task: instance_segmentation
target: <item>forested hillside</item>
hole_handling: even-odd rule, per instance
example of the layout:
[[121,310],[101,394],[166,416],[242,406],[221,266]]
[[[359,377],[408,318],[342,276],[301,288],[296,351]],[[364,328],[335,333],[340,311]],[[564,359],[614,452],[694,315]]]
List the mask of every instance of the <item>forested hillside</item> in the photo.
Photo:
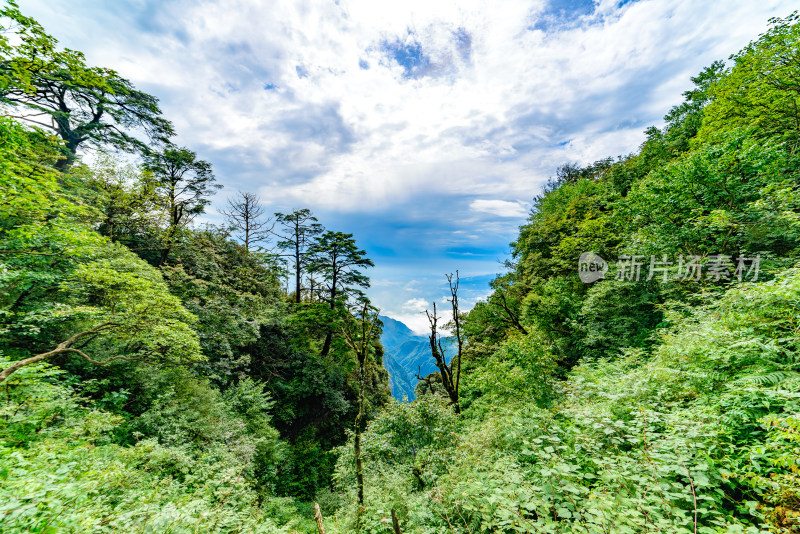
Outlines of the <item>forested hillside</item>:
[[[800,481],[798,477],[800,278],[798,259],[800,232],[799,168],[800,32],[797,15],[772,22],[771,29],[725,63],[716,62],[697,75],[682,104],[668,111],[665,128],[651,128],[637,153],[584,165],[565,164],[536,198],[531,214],[514,243],[506,273],[494,280],[490,297],[461,318],[465,340],[458,416],[443,395],[422,394],[410,405],[391,404],[370,424],[364,437],[366,505],[360,519],[353,503],[337,513],[349,533],[360,520],[367,532],[388,532],[388,510],[394,508],[406,532],[599,532],[800,532]],[[351,455],[342,455],[336,468],[342,491],[352,491],[354,476]]]
[[[324,229],[307,209],[274,216],[270,225],[255,194],[233,194],[225,226],[193,225],[219,187],[212,166],[191,150],[171,143],[172,124],[162,115],[155,97],[141,92],[110,69],[88,66],[81,53],[61,48],[41,26],[10,3],[3,8],[0,38],[0,96],[5,114],[0,120],[0,388],[0,529],[4,532],[181,532],[278,531],[278,526],[313,524],[308,500],[329,490],[337,452],[359,417],[366,419],[389,400],[387,374],[381,363],[378,330],[366,342],[377,348],[361,368],[346,334],[358,329],[352,309],[370,305],[362,290],[370,286],[366,271],[372,264],[350,234]],[[83,162],[79,150],[89,149],[93,157]],[[298,281],[283,290],[280,280]]]
[[413,403],[391,400],[378,315],[365,295],[373,263],[349,233],[325,229],[308,209],[267,216],[257,194],[231,194],[224,226],[197,224],[219,186],[212,166],[193,150],[173,144],[174,128],[152,97],[112,70],[88,65],[82,53],[62,48],[38,23],[7,2],[0,15],[0,393],[0,532],[316,532],[315,501],[327,533],[463,533],[800,532],[800,160],[800,17],[775,19],[767,32],[725,62],[714,63],[693,78],[694,87],[634,153],[585,165],[566,163],[537,195],[502,275],[492,281],[490,296],[448,325],[447,364],[435,366],[432,353]]

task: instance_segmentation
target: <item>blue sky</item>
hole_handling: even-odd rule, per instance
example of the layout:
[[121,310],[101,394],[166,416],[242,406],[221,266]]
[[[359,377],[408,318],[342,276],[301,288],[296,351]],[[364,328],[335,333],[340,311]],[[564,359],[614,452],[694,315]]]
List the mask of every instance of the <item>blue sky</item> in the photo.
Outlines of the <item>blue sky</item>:
[[113,68],[161,100],[163,111],[176,124],[179,142],[213,164],[222,189],[207,217],[215,222],[227,196],[239,190],[259,192],[270,212],[309,207],[329,229],[352,232],[377,265],[370,273],[374,284],[369,294],[384,313],[422,331],[425,305],[446,295],[444,273],[459,270],[464,278],[462,296],[467,307],[488,293],[488,281],[499,271],[534,196],[561,163],[584,163],[637,150],[647,125],[662,125],[662,117],[690,86],[689,78],[714,60],[726,58],[766,29],[768,17],[788,15],[796,6],[786,0],[612,0],[404,1],[346,0],[263,2],[236,0],[20,0],[23,11],[39,20],[65,46],[83,51],[91,64]]

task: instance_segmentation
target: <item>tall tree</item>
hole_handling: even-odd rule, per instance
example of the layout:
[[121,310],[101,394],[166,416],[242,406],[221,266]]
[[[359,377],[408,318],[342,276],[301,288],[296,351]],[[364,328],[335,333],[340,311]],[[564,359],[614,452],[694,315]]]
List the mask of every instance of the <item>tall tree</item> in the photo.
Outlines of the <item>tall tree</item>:
[[233,231],[236,238],[240,240],[248,251],[257,243],[265,241],[268,237],[274,225],[271,221],[263,218],[265,211],[258,194],[250,192],[237,192],[236,197],[227,199],[228,208],[221,211],[230,227]]
[[442,345],[441,338],[438,328],[439,317],[437,316],[436,303],[433,303],[433,313],[426,312],[430,324],[431,332],[429,339],[432,355],[438,368],[442,384],[456,413],[460,414],[459,393],[463,346],[463,338],[461,328],[461,321],[458,298],[459,278],[457,270],[454,278],[453,274],[446,275],[451,295],[447,302],[450,302],[453,316],[452,323],[457,353],[447,362],[445,350]]
[[0,120],[0,181],[4,193],[0,202],[0,263],[3,273],[0,282],[0,354],[11,362],[0,364],[0,383],[23,367],[71,355],[97,365],[118,361],[141,361],[157,363],[197,361],[201,359],[199,342],[193,327],[196,319],[167,288],[160,273],[125,247],[109,241],[94,230],[95,213],[75,201],[74,190],[61,183],[63,176],[51,167],[37,163],[43,158],[48,161],[57,148],[38,145],[41,132],[31,131],[5,118]]
[[170,145],[159,152],[150,152],[145,159],[145,169],[152,172],[157,184],[157,192],[161,195],[168,218],[167,224],[162,242],[162,252],[159,264],[164,264],[180,233],[197,215],[203,213],[206,205],[210,203],[209,196],[222,186],[215,183],[215,178],[210,163],[197,158],[196,153],[186,148]]
[[[313,245],[309,250],[309,272],[321,274],[322,278],[321,286],[327,294],[325,299],[332,310],[336,310],[338,304],[350,295],[361,297],[364,296],[358,288],[369,288],[369,279],[361,270],[375,265],[366,255],[366,251],[358,248],[352,234],[331,231],[327,231],[316,239]],[[333,334],[332,330],[328,330],[321,354],[325,356],[329,352]]]
[[355,315],[350,315],[342,328],[342,332],[348,345],[356,355],[358,362],[358,411],[354,424],[354,451],[356,466],[357,490],[359,509],[359,515],[364,505],[364,483],[361,444],[361,439],[364,416],[364,394],[366,387],[366,363],[371,349],[375,342],[375,333],[380,331],[377,326],[379,321],[379,310],[372,308],[367,299],[362,299],[361,307]]
[[56,162],[57,169],[65,170],[75,161],[79,147],[86,144],[111,146],[117,149],[147,151],[146,145],[131,132],[141,130],[151,141],[163,142],[174,134],[172,124],[163,117],[156,98],[135,88],[131,82],[110,69],[88,66],[82,53],[68,49],[58,50],[56,39],[46,33],[38,22],[22,15],[14,3],[10,2],[0,10],[0,16],[7,21],[0,24],[0,103],[22,109],[16,118],[53,131],[63,140],[63,157]]
[[307,262],[307,253],[313,238],[323,232],[323,227],[312,214],[309,209],[300,209],[288,214],[275,213],[276,223],[281,225],[282,232],[271,232],[280,239],[277,244],[278,248],[288,252],[287,256],[292,258],[295,277],[295,303],[301,303],[301,282],[302,274]]

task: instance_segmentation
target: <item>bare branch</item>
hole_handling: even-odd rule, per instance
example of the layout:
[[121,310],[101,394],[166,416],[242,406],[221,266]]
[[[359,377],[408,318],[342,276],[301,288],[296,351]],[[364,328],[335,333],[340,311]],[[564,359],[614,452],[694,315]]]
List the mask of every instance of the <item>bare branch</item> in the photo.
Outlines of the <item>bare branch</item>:
[[[441,337],[438,331],[438,318],[435,301],[433,304],[433,314],[425,310],[432,330],[429,339],[432,355],[439,372],[443,386],[450,400],[450,404],[454,406],[456,413],[461,414],[459,402],[459,387],[461,368],[461,357],[463,344],[462,340],[460,322],[458,315],[458,301],[457,297],[458,283],[458,272],[453,283],[453,275],[446,275],[450,286],[451,296],[448,300],[451,304],[454,316],[455,331],[457,343],[457,352],[451,359],[450,365],[447,364],[445,351],[442,345]],[[430,388],[430,382],[426,381]]]
[[88,361],[101,365],[104,365],[114,360],[127,359],[126,357],[119,356],[103,361],[94,360],[80,350],[70,347],[75,343],[81,339],[88,336],[93,336],[105,331],[110,330],[119,326],[119,324],[110,321],[101,324],[92,329],[77,333],[58,345],[53,350],[43,353],[21,360],[15,362],[0,372],[0,384],[15,372],[21,368],[51,358],[60,354],[70,352],[78,354]]

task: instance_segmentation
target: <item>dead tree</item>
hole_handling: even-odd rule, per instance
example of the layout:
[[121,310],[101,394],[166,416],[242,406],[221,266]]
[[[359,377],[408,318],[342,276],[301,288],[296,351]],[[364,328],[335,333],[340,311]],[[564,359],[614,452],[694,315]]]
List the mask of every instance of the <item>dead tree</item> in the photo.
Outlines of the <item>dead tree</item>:
[[327,534],[324,527],[322,514],[318,503],[314,502],[315,512],[314,519],[317,525],[318,531],[319,534]]
[[[415,374],[416,379],[427,387],[428,393],[432,395],[434,392],[433,379],[436,375],[436,373],[431,373],[430,375],[424,376],[421,375],[421,366],[422,365],[418,366],[418,370]],[[423,392],[424,394],[424,387]]]
[[437,316],[436,303],[433,303],[433,313],[426,312],[431,328],[429,339],[432,355],[439,372],[442,384],[456,413],[461,414],[459,402],[459,390],[462,360],[463,341],[460,322],[458,296],[459,278],[457,270],[454,278],[453,274],[446,275],[448,282],[451,296],[448,300],[451,305],[453,317],[452,322],[457,351],[448,364],[438,329],[439,316]]
[[228,199],[228,208],[220,210],[237,238],[244,244],[246,250],[250,251],[254,243],[266,241],[275,224],[269,219],[263,219],[265,212],[258,194],[239,191],[234,199]]

